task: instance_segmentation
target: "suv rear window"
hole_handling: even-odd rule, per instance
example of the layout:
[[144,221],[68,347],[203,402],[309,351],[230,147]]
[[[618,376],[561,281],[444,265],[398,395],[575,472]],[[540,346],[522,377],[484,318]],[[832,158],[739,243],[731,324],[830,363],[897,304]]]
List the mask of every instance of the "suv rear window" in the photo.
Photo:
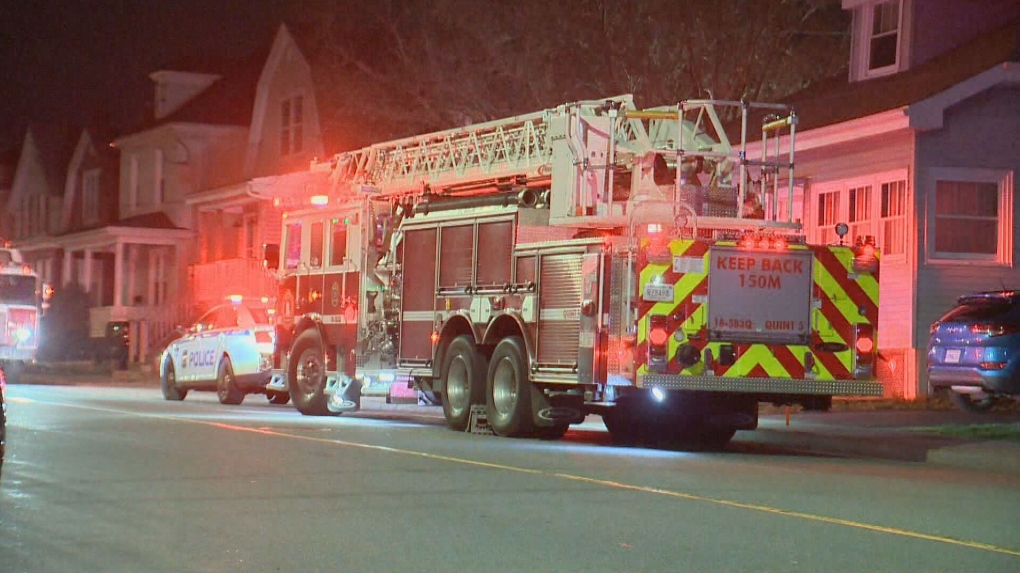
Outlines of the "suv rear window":
[[939,321],[959,321],[963,322],[980,321],[1001,318],[1012,310],[1018,309],[1018,302],[1004,299],[980,298],[976,298],[967,300],[947,313]]

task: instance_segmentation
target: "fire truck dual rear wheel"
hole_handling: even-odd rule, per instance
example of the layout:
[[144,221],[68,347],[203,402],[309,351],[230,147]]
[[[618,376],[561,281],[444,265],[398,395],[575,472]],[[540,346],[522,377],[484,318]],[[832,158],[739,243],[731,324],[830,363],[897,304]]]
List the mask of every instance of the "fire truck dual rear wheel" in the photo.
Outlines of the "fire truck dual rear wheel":
[[486,395],[488,423],[497,435],[512,437],[528,436],[534,429],[531,409],[531,385],[527,375],[527,365],[525,345],[522,339],[516,335],[502,339],[495,347],[488,370]]
[[464,431],[469,423],[471,406],[484,402],[485,378],[488,366],[486,359],[476,348],[472,337],[462,334],[452,340],[445,354],[442,372],[444,383],[444,392],[442,401],[444,414],[448,426],[455,431]]
[[304,415],[323,416],[330,414],[327,405],[328,398],[325,394],[326,378],[326,370],[321,338],[315,330],[311,329],[304,332],[299,336],[292,347],[291,360],[288,366],[288,384],[290,395],[296,409]]
[[231,362],[229,358],[225,357],[221,360],[218,370],[217,383],[217,395],[220,403],[228,405],[237,405],[241,404],[245,396],[244,391],[238,387],[234,375]]
[[178,387],[176,383],[176,375],[172,360],[167,356],[161,377],[161,390],[163,395],[166,400],[175,401],[181,401],[187,396],[187,389]]

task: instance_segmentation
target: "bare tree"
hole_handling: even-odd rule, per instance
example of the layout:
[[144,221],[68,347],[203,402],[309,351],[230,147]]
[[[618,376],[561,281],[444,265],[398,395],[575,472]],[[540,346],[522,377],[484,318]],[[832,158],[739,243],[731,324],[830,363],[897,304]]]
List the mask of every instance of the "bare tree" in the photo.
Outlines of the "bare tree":
[[693,97],[774,100],[845,68],[849,46],[849,15],[841,9],[839,0],[348,0],[309,0],[318,45],[317,64],[331,90],[323,108],[337,110],[332,119],[357,133],[344,140],[352,145],[441,129],[537,110],[567,101],[633,93],[640,105],[662,105]]

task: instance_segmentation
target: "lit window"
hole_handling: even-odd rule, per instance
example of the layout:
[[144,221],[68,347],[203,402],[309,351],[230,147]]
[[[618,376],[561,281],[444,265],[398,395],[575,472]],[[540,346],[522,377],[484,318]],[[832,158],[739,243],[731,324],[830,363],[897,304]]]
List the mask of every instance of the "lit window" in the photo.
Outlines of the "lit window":
[[859,237],[874,236],[872,225],[872,215],[871,185],[850,188],[848,194],[848,210],[849,234],[848,238],[852,243]]
[[296,96],[285,100],[281,104],[281,130],[280,151],[281,155],[288,155],[301,152],[303,148],[303,96]]
[[834,244],[838,243],[839,239],[835,232],[835,226],[839,219],[839,191],[821,193],[818,195],[817,226],[820,244]]
[[100,169],[93,169],[84,173],[82,177],[82,218],[84,224],[92,224],[98,222],[99,216],[100,182]]
[[1012,265],[1013,221],[1015,208],[1011,186],[1012,174],[999,171],[979,169],[935,169],[932,174],[931,215],[931,225],[928,231],[928,254],[931,259],[982,261]]
[[883,256],[898,255],[905,255],[906,209],[906,180],[881,183],[882,200],[880,217],[882,230],[880,246]]

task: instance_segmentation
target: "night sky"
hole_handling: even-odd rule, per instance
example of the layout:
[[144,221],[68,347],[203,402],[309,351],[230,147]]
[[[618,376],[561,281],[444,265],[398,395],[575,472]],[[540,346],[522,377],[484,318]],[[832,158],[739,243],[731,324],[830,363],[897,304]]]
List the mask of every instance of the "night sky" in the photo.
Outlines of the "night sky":
[[167,62],[204,53],[228,56],[243,56],[270,39],[280,22],[301,16],[296,2],[285,0],[0,0],[0,152],[20,144],[26,125],[38,122],[83,126],[100,122],[119,130],[134,125],[147,114],[152,84],[147,75]]

